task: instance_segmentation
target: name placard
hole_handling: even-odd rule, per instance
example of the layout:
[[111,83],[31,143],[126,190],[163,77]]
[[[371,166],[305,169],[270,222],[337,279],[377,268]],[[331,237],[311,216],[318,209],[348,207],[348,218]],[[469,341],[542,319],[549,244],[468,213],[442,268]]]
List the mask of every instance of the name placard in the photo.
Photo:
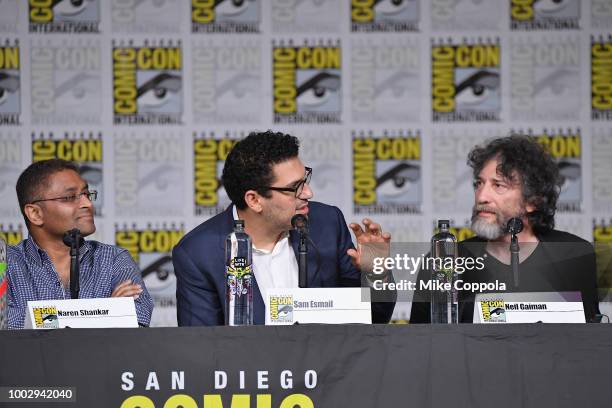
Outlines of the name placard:
[[278,288],[268,290],[264,299],[266,306],[266,325],[290,325],[296,323],[326,323],[330,324],[353,323],[371,323],[371,304],[369,300],[369,289],[365,289],[362,295],[362,288]]
[[584,310],[580,292],[538,292],[534,293],[507,293],[477,294],[476,303],[474,310],[474,323],[585,323]]
[[74,328],[102,328],[125,327],[138,327],[134,298],[128,297],[112,298],[78,299],[52,300],[28,301],[27,310],[25,329],[52,329],[69,327]]

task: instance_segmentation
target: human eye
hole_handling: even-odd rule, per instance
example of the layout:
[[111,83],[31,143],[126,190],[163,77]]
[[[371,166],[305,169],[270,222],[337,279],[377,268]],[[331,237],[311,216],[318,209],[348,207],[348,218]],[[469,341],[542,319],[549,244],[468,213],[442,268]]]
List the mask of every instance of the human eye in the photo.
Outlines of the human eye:
[[160,73],[139,87],[138,92],[138,103],[145,107],[158,107],[167,103],[174,95],[180,91],[181,87],[181,77],[175,75],[171,75],[167,73]]
[[474,180],[473,182],[473,186],[475,190],[476,190],[482,186],[483,182],[480,180]]
[[308,79],[299,86],[297,90],[297,100],[299,104],[311,107],[322,105],[335,93],[337,93],[340,88],[340,77],[337,75],[324,72],[321,72]]
[[73,202],[77,201],[80,197],[80,193],[79,195],[73,195],[62,197],[61,196],[60,201],[65,202]]
[[499,182],[495,182],[497,183],[494,183],[494,188],[497,193],[501,194],[505,193],[508,189],[508,185],[504,183]]

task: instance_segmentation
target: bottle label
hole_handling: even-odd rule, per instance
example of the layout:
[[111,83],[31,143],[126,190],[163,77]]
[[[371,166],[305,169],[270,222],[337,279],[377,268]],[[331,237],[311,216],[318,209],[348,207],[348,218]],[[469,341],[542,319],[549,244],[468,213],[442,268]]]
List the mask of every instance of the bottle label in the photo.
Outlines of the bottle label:
[[251,265],[247,263],[247,259],[242,257],[231,258],[230,265],[226,267],[226,273],[227,285],[229,289],[230,297],[246,295],[250,292],[252,276],[251,271],[252,270]]

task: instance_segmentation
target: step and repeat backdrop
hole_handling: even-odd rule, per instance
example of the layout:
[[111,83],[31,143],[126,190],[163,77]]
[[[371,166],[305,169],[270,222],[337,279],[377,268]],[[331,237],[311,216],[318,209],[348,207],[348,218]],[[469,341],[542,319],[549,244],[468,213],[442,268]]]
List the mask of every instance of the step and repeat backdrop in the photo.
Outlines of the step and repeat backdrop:
[[[515,132],[533,135],[552,152],[566,178],[559,204],[558,227],[596,242],[612,241],[612,2],[608,0],[195,0],[24,0],[0,1],[0,232],[10,245],[27,235],[14,192],[16,178],[30,162],[55,157],[75,161],[92,189],[98,190],[95,239],[127,248],[140,266],[148,288],[156,300],[153,325],[175,325],[175,279],[169,252],[183,234],[225,208],[229,202],[218,179],[231,146],[251,131],[273,129],[298,136],[302,140],[301,159],[314,169],[312,184],[316,200],[340,206],[349,222],[371,216],[393,234],[394,242],[429,241],[436,219],[449,218],[459,239],[470,237],[469,222],[473,201],[472,176],[465,163],[468,150],[487,139]],[[409,304],[397,304],[395,318],[408,319]]]

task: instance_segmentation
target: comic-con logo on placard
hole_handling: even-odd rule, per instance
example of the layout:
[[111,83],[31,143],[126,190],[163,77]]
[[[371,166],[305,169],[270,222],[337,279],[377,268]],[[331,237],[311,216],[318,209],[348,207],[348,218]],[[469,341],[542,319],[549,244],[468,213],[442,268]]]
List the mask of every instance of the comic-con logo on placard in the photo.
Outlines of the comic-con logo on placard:
[[510,26],[512,30],[547,30],[580,29],[580,0],[510,0]]
[[420,213],[422,202],[422,183],[421,138],[420,131],[385,131],[376,137],[373,132],[353,132],[352,139],[353,165],[353,205],[355,214],[399,214]]
[[593,129],[591,133],[591,147],[592,155],[591,159],[592,169],[592,183],[593,205],[593,211],[604,213],[612,213],[612,159],[612,129],[608,128]]
[[270,308],[269,310],[270,314],[270,321],[274,323],[282,322],[286,322],[290,323],[293,322],[293,296],[271,296],[269,300]]
[[341,119],[341,51],[340,42],[330,40],[326,42],[320,42],[316,45],[305,42],[303,46],[295,46],[293,41],[273,41],[273,101],[274,123],[339,123]]
[[180,124],[183,111],[183,95],[182,54],[181,41],[175,42],[171,41],[154,43],[149,41],[144,41],[143,45],[136,45],[131,41],[113,41],[113,108],[115,124]]
[[435,41],[432,45],[432,114],[434,122],[473,121],[496,121],[500,120],[501,102],[500,70],[501,58],[499,39],[493,42],[464,43],[459,45],[447,44],[442,41]]
[[32,133],[32,161],[36,162],[55,158],[70,161],[77,165],[81,177],[87,182],[89,190],[98,192],[98,196],[94,206],[94,211],[96,215],[102,215],[103,202],[104,198],[103,155],[103,139],[100,133],[81,131],[77,132],[73,131],[56,136],[50,132]]
[[469,0],[429,0],[432,29],[445,31],[452,30],[499,30],[502,18],[505,14],[499,2],[495,1]]
[[418,121],[421,103],[420,50],[417,42],[404,40],[398,41],[387,40],[377,41],[368,38],[367,41],[359,40],[353,41],[351,56],[351,102],[352,120],[359,122]]
[[20,59],[19,40],[12,41],[7,39],[0,46],[0,125],[20,125],[21,103]]
[[217,214],[225,210],[231,202],[226,193],[223,187],[221,177],[224,164],[229,153],[238,140],[246,135],[240,134],[233,134],[227,133],[222,136],[215,136],[214,131],[207,134],[201,133],[194,133],[193,138],[194,164],[194,201],[195,215],[202,215],[209,216]]
[[570,37],[562,40],[549,41],[540,38],[536,41],[529,41],[524,38],[513,42],[511,48],[510,74],[511,78],[511,108],[512,118],[516,120],[577,120],[581,111],[580,84],[580,56],[579,37]]
[[98,0],[29,0],[29,31],[32,33],[98,33],[100,20],[100,5]]
[[260,0],[192,0],[191,5],[191,10],[192,32],[197,33],[258,33],[260,22]]
[[101,51],[99,41],[88,39],[73,41],[52,42],[48,39],[35,41],[31,46],[30,51],[31,90],[31,119],[33,124],[93,124],[100,123],[102,107]]
[[185,166],[184,151],[184,141],[182,135],[171,132],[142,132],[137,135],[130,133],[114,135],[114,152],[113,157],[114,173],[114,193],[115,215],[122,216],[184,216],[185,201],[183,194],[187,185],[183,171]]
[[354,32],[396,32],[419,31],[419,0],[351,0],[351,30]]
[[193,118],[196,123],[248,123],[259,122],[262,110],[261,97],[262,81],[261,62],[261,41],[244,39],[234,42],[226,39],[222,42],[210,41],[192,44],[192,99]]
[[167,326],[176,325],[176,279],[172,262],[171,254],[173,247],[177,244],[184,234],[184,224],[165,224],[158,225],[149,223],[145,227],[141,228],[134,225],[115,225],[115,243],[120,247],[127,249],[134,260],[139,266],[143,280],[155,304],[155,311],[151,322],[151,326]]
[[46,307],[33,307],[34,321],[35,328],[51,329],[59,327],[58,314],[57,308],[54,306],[50,306]]
[[594,120],[612,120],[612,35],[606,38],[593,36],[591,40],[591,118]]
[[140,0],[136,1],[132,0],[112,0],[111,13],[112,28],[114,33],[143,33],[147,34],[154,33],[179,33],[183,23],[183,8],[184,0]]
[[341,26],[338,22],[338,16],[342,13],[344,2],[333,0],[272,0],[270,6],[273,31],[283,33],[334,33],[339,32]]
[[0,129],[0,197],[3,197],[0,201],[0,219],[6,219],[21,218],[21,214],[19,209],[15,187],[19,176],[25,167],[22,162],[22,135],[18,129],[9,129]]
[[506,311],[505,302],[501,300],[494,300],[490,301],[481,301],[480,304],[482,312],[482,316],[483,322],[490,323],[502,323],[506,322]]
[[0,223],[0,238],[2,238],[6,244],[10,246],[14,246],[20,243],[24,239],[23,232],[23,226],[20,224],[6,224]]

